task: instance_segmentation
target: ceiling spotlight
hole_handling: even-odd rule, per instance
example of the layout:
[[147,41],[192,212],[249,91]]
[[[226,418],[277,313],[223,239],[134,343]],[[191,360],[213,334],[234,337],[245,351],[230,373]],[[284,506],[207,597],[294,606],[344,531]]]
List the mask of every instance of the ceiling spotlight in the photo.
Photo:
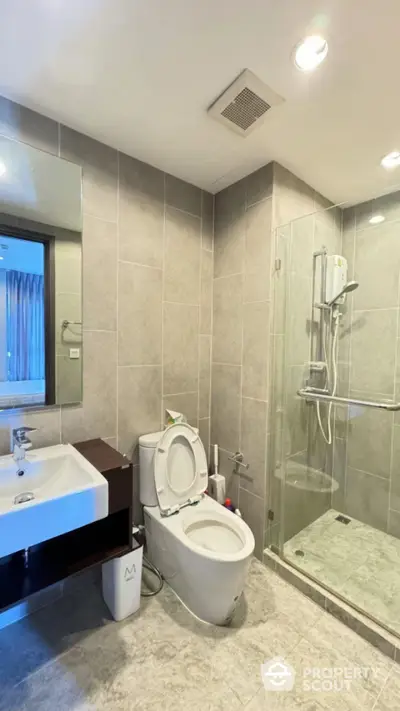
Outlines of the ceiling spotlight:
[[393,151],[382,158],[381,163],[381,165],[385,168],[389,170],[395,168],[400,165],[400,152],[398,151]]
[[372,225],[376,225],[381,223],[386,220],[384,216],[380,214],[376,214],[369,219],[369,223]]
[[302,71],[308,72],[313,70],[323,62],[327,55],[328,51],[328,42],[321,36],[314,35],[307,37],[296,46],[294,57],[295,66]]

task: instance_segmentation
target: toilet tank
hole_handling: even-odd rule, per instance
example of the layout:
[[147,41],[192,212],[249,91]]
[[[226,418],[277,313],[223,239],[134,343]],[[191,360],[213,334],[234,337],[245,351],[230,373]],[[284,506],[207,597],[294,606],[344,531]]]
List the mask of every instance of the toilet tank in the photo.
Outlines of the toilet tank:
[[[139,436],[139,473],[140,501],[143,506],[158,506],[159,504],[155,485],[154,472],[154,457],[157,445],[163,434],[163,431],[147,434]],[[193,428],[196,433],[198,434],[198,428]]]
[[154,456],[157,445],[163,433],[162,431],[143,435],[139,437],[139,470],[140,501],[142,505],[149,506],[158,506],[158,501],[154,477]]

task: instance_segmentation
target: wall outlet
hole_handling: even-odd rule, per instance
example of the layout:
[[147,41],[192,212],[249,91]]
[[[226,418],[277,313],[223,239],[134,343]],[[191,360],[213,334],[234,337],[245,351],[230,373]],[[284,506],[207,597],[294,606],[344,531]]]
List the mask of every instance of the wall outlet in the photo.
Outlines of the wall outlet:
[[80,349],[78,348],[70,348],[69,351],[69,358],[72,359],[79,359],[80,357]]

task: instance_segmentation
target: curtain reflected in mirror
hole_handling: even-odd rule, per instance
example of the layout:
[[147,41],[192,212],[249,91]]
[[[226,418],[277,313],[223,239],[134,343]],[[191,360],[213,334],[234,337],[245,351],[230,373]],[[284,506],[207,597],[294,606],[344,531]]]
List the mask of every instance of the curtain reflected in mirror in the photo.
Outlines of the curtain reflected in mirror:
[[45,352],[45,247],[41,242],[20,239],[0,234],[0,341],[2,345],[0,373],[0,406],[44,404],[46,397],[45,366],[46,361]]

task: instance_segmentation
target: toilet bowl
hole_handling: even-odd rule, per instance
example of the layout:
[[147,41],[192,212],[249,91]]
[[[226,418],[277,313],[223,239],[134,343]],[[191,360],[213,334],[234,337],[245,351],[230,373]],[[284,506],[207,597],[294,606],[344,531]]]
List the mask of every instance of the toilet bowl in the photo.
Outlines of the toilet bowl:
[[206,454],[197,431],[187,424],[173,424],[164,431],[142,436],[139,440],[140,478],[140,498],[143,505],[148,557],[159,570],[181,600],[194,615],[207,622],[218,625],[227,624],[230,620],[243,590],[254,546],[254,538],[250,529],[244,521],[205,494],[208,479]]

